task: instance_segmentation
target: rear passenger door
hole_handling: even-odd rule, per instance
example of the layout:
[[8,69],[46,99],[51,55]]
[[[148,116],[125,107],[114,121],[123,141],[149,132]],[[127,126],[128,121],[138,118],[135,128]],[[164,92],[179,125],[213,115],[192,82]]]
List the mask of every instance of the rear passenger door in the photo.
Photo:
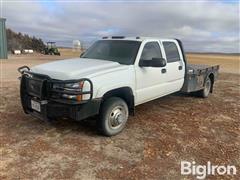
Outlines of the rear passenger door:
[[169,93],[172,93],[178,91],[182,88],[184,82],[185,66],[181,50],[176,40],[167,40],[166,41],[162,41],[165,53],[165,58],[167,61],[167,81],[168,85],[167,85]]

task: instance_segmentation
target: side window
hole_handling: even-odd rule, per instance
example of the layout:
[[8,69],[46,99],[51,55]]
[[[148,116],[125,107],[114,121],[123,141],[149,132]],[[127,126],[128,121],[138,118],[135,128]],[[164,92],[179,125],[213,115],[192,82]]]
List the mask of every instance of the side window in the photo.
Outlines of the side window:
[[180,58],[178,50],[176,44],[173,42],[163,42],[164,49],[166,54],[167,62],[169,63],[173,62],[180,61]]
[[162,56],[160,49],[160,47],[158,43],[156,42],[150,42],[146,43],[143,49],[142,54],[140,59],[145,60],[152,60],[152,58],[161,58]]

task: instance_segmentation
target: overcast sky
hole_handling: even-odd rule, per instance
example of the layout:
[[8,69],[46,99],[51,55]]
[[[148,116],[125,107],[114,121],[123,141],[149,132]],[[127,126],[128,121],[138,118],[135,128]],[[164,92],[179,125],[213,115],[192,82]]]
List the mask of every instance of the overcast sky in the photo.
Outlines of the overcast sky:
[[233,53],[240,52],[239,47],[239,1],[229,1],[225,0],[217,1],[164,1],[133,1],[127,3],[123,1],[112,1],[102,0],[89,2],[77,0],[65,1],[43,1],[37,0],[33,1],[19,1],[3,0],[2,3],[1,13],[3,17],[7,18],[7,26],[15,31],[25,33],[39,37],[46,41],[56,41],[58,45],[65,46],[72,46],[72,40],[78,39],[84,43],[89,44],[103,36],[121,35],[128,36],[155,36],[165,38],[178,38],[182,40],[187,51],[204,52],[226,52]]

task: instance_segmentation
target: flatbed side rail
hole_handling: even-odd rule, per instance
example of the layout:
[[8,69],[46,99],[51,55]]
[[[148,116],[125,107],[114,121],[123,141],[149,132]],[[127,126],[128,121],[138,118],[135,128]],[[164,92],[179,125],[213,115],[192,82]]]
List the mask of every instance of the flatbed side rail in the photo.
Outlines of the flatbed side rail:
[[220,67],[219,65],[215,65],[215,66],[198,67],[194,68],[188,68],[188,72],[186,73],[191,74],[193,74],[200,75],[208,72],[213,73],[217,72],[218,71]]

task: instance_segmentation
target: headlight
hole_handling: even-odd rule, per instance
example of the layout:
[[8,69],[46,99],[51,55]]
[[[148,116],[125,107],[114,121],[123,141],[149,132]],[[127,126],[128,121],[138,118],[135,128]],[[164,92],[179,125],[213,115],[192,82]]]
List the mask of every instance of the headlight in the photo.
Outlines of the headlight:
[[71,89],[74,90],[81,91],[83,87],[84,83],[82,80],[81,82],[73,83],[69,83],[64,85],[64,87],[71,90]]
[[73,100],[80,101],[84,100],[88,100],[90,98],[90,94],[85,94],[81,92],[91,91],[90,90],[90,83],[87,81],[78,81],[80,82],[68,83],[57,83],[53,84],[53,90],[57,90],[57,92],[60,92],[60,98],[68,99]]
[[64,84],[60,83],[62,84],[58,83],[54,83],[53,85],[53,89],[65,90],[80,91],[82,90],[84,83],[82,80],[81,82],[73,83],[66,83]]

